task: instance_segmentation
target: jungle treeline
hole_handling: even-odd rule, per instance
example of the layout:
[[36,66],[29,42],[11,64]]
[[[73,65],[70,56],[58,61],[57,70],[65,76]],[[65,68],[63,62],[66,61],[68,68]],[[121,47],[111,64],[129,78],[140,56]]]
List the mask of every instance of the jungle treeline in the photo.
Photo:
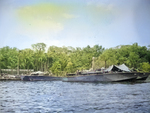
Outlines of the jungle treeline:
[[95,45],[92,47],[89,46],[81,48],[79,47],[73,48],[75,47],[68,47],[62,46],[64,47],[50,46],[46,51],[46,44],[42,43],[38,43],[36,44],[31,45],[31,48],[20,50],[14,47],[12,48],[8,46],[1,48],[0,49],[0,69],[34,69],[34,71],[41,71],[48,72],[54,75],[64,76],[67,73],[74,73],[78,70],[87,70],[92,69],[94,70],[99,69],[103,67],[107,68],[111,65],[119,65],[124,63],[126,65],[131,69],[133,69],[139,71],[149,72],[150,70],[150,50],[148,45],[148,47],[144,46],[139,46],[137,42],[131,45],[122,45],[112,48],[106,49],[99,45]]

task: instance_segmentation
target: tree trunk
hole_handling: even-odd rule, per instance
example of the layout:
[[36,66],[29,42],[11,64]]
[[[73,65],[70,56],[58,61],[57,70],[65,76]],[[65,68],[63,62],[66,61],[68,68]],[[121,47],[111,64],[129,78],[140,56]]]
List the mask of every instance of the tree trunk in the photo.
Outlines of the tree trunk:
[[13,76],[13,69],[11,69],[11,73]]

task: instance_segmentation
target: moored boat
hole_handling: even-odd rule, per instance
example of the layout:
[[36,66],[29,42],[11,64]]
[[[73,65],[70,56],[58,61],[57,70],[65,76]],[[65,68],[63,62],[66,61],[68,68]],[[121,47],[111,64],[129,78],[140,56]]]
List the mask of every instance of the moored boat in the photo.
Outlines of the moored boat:
[[79,76],[71,77],[67,77],[62,79],[62,81],[75,82],[113,82],[128,81],[135,81],[138,75],[139,74],[130,71],[128,67],[124,64],[123,64],[119,66],[113,65],[108,68],[103,71],[105,72],[90,72],[78,75]]
[[21,76],[21,80],[26,81],[52,81],[61,80],[61,77],[57,77],[47,76]]
[[83,75],[81,75],[73,77],[66,77],[62,79],[62,81],[69,82],[114,82],[129,81],[135,81],[137,77],[137,74],[135,73],[129,73],[131,72],[127,73],[120,72],[116,73],[90,73]]
[[63,78],[59,77],[45,76],[43,72],[38,71],[38,72],[31,73],[31,75],[25,76],[21,76],[21,80],[26,81],[55,81],[60,80]]

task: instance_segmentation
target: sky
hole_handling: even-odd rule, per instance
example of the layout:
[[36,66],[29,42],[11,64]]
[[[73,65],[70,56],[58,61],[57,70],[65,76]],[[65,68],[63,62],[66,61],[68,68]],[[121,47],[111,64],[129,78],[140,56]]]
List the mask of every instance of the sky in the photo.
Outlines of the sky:
[[46,43],[47,47],[52,46],[56,46],[60,47],[64,46],[81,47],[85,47],[88,45],[92,47],[95,45],[102,45],[102,47],[107,48],[115,47],[119,45],[132,45],[133,43],[137,43],[141,46],[146,46],[150,45],[150,0],[0,0],[0,48],[7,46],[11,47],[15,47],[19,49],[31,48],[31,44],[42,43]]

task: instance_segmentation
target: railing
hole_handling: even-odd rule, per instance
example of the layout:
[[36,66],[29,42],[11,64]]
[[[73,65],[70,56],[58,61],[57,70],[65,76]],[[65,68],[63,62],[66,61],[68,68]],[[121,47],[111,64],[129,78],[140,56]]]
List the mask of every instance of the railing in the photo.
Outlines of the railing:
[[[1,72],[0,73],[1,75],[3,72],[4,75],[7,74],[17,75],[18,70],[16,69],[0,69]],[[19,69],[19,73],[20,75],[23,74],[27,74],[35,71],[33,70],[35,69],[28,69],[30,70],[26,69]]]

